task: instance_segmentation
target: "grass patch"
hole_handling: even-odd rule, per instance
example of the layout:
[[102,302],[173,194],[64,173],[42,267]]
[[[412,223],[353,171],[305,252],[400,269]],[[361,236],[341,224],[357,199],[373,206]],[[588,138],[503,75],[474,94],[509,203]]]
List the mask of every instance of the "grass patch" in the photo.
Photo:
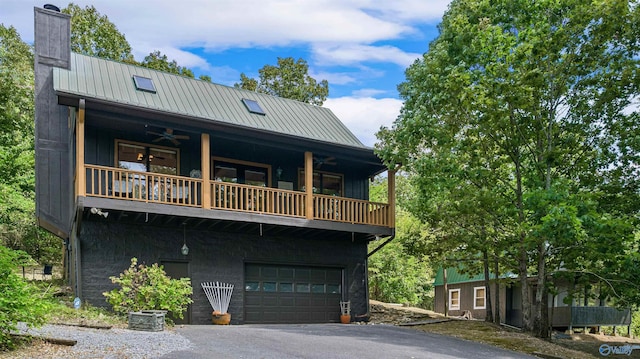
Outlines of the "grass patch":
[[573,350],[549,341],[536,338],[518,331],[504,328],[493,324],[480,321],[452,320],[453,321],[418,326],[413,328],[423,331],[450,336],[472,341],[479,342],[499,347],[504,349],[521,352],[533,355],[535,353],[542,353],[560,358],[572,359],[597,358],[588,352]]
[[86,303],[82,304],[81,308],[75,309],[73,306],[74,295],[70,287],[64,285],[62,279],[54,279],[43,281],[32,281],[32,283],[40,288],[42,295],[42,300],[46,302],[48,307],[48,312],[46,318],[47,323],[54,324],[93,325],[118,327],[123,328],[127,326],[127,318],[123,316],[119,316],[106,309],[92,306]]

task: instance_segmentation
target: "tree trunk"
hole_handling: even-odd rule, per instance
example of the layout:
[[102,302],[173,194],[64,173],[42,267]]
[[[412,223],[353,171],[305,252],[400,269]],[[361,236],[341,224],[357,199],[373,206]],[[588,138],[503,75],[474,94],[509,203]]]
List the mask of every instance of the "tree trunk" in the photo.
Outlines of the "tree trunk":
[[484,281],[485,289],[485,321],[489,322],[493,322],[492,304],[491,297],[490,282],[489,261],[487,250],[484,250],[483,253]]
[[[523,229],[520,229],[519,238],[519,253],[518,263],[519,277],[521,289],[522,330],[526,332],[532,332],[531,313],[531,301],[528,280],[528,256],[526,242],[526,234]],[[524,212],[523,190],[522,179],[522,166],[520,162],[520,153],[516,149],[513,158],[514,158],[516,182],[516,207],[518,211],[518,223],[523,226],[526,220]]]
[[549,334],[548,327],[548,306],[546,294],[546,278],[545,255],[545,243],[543,242],[538,245],[538,266],[537,283],[535,299],[535,306],[533,328],[534,333],[537,337],[544,338],[548,338]]
[[443,266],[443,284],[444,292],[443,296],[444,300],[444,315],[448,317],[448,294],[447,275],[447,268]]
[[494,323],[499,324],[501,323],[501,319],[500,296],[500,284],[498,279],[500,278],[499,271],[499,266],[497,254],[494,259],[495,288],[494,293],[495,291],[495,304],[494,319]]
[[531,301],[528,281],[527,279],[528,275],[527,264],[527,255],[526,251],[523,245],[520,250],[519,267],[519,279],[521,287],[521,299],[522,321],[522,327],[523,331],[527,332],[531,332],[532,328],[531,321]]

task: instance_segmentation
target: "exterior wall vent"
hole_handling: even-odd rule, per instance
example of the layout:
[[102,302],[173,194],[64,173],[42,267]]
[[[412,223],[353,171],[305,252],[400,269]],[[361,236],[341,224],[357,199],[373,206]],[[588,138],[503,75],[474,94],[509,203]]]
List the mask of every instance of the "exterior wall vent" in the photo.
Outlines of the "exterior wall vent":
[[45,4],[43,7],[44,9],[49,10],[55,11],[57,12],[61,12],[59,8],[55,5],[49,4]]

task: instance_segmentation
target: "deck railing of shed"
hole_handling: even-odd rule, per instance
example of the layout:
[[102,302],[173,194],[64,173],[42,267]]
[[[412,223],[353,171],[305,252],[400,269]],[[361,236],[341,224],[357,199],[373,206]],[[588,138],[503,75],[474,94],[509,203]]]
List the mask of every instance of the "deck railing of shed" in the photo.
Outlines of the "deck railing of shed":
[[630,325],[631,319],[630,309],[618,309],[613,307],[597,306],[564,306],[560,307],[549,308],[549,316],[553,314],[552,323],[555,326],[579,327],[590,326],[626,326]]

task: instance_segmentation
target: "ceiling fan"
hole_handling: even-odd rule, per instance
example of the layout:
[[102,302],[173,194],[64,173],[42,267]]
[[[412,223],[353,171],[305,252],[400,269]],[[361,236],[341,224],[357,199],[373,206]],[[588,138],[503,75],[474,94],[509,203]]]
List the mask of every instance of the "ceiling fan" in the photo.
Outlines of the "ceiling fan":
[[150,131],[147,131],[147,134],[155,135],[159,137],[155,139],[151,142],[158,142],[164,140],[170,141],[176,146],[180,144],[179,139],[184,140],[188,140],[190,137],[187,135],[175,135],[173,129],[169,128],[166,128],[162,133]]
[[334,165],[338,164],[335,161],[335,157],[331,156],[322,158],[313,156],[313,159],[315,166],[316,169],[318,169],[323,165]]

